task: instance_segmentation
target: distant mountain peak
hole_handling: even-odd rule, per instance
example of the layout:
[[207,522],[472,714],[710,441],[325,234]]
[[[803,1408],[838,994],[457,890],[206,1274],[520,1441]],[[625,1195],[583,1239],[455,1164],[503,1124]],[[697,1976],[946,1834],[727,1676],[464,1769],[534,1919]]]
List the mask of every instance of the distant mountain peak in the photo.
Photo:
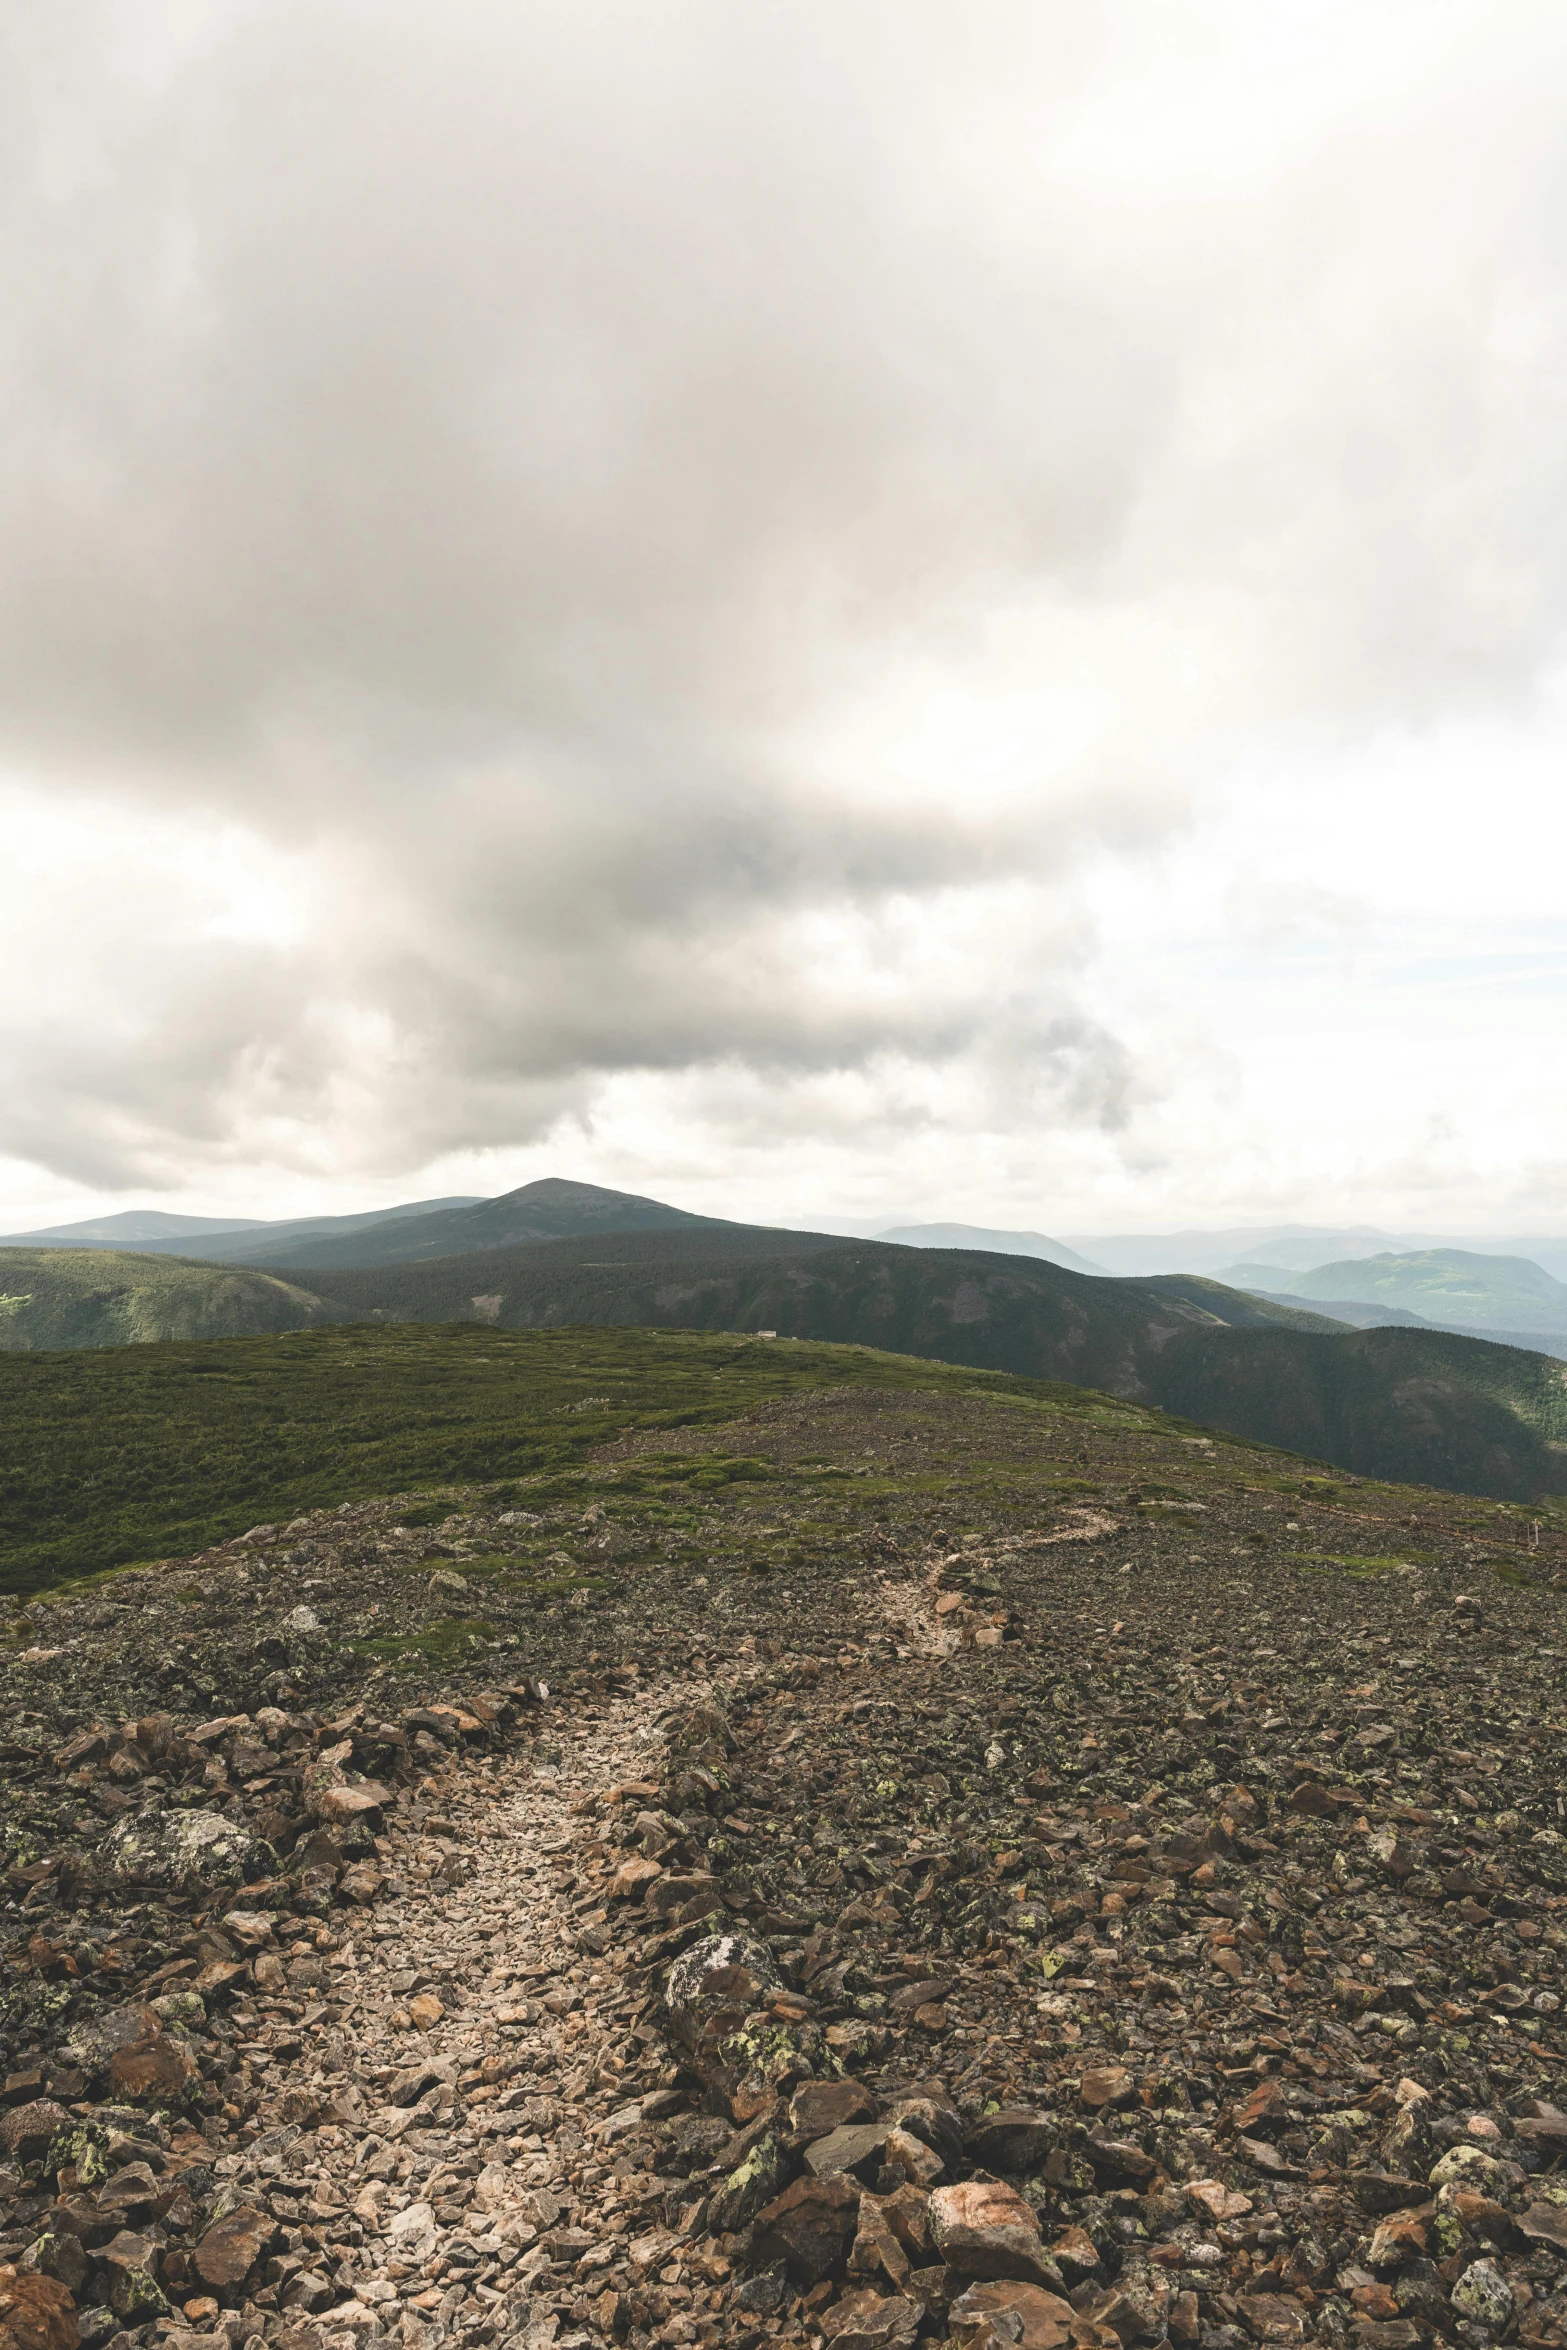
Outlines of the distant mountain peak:
[[537,1179],[477,1205],[490,1208],[519,1203],[540,1206],[588,1206],[601,1202],[605,1208],[617,1211],[631,1207],[657,1209],[661,1217],[684,1222],[701,1223],[716,1221],[690,1211],[677,1209],[647,1197],[562,1177],[546,1177]]

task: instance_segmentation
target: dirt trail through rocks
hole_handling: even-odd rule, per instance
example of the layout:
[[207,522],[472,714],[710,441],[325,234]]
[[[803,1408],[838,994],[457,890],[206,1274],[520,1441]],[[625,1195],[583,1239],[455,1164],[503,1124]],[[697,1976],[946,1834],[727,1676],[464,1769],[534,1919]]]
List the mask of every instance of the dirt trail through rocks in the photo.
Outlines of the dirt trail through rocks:
[[[606,1951],[595,1826],[582,1807],[614,1785],[656,1784],[659,1716],[706,1694],[691,1684],[666,1683],[575,1722],[557,1765],[510,1759],[451,1772],[442,1817],[425,1823],[447,1858],[432,1887],[380,1905],[331,1958],[339,2012],[308,2051],[287,2016],[256,2032],[252,2054],[292,2068],[301,2114],[216,2166],[231,2185],[283,2217],[285,2271],[352,2215],[360,2238],[291,2301],[338,2350],[375,2332],[411,2345],[518,2331],[530,2350],[557,2338],[562,2296],[601,2304],[611,2266],[666,2270],[663,2291],[701,2299],[704,2279],[688,2283],[666,2217],[666,2186],[617,2156],[666,2060],[659,2036],[638,2024],[648,1994],[625,1983],[625,1956]],[[308,2129],[309,2105],[324,2095],[349,2124]],[[580,2313],[608,2331],[612,2310]]]

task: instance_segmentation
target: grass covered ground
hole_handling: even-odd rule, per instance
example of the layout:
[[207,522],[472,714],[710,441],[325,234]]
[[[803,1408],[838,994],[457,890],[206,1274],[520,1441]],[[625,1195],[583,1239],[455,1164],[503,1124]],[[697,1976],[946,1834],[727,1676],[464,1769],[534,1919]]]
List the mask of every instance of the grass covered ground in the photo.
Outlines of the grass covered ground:
[[414,1488],[516,1479],[570,1467],[622,1432],[730,1420],[757,1402],[813,1387],[865,1384],[1068,1397],[1082,1410],[1115,1413],[1126,1408],[1069,1389],[850,1348],[634,1329],[509,1332],[459,1326],[356,1326],[247,1339],[0,1357],[0,1589],[22,1595],[125,1562],[190,1554],[272,1518]]

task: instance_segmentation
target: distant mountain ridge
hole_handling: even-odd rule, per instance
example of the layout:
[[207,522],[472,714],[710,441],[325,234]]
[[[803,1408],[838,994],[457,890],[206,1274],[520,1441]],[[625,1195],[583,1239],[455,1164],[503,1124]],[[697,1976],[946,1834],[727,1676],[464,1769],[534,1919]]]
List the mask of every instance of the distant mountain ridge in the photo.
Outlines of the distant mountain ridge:
[[1292,1280],[1289,1294],[1306,1299],[1337,1297],[1415,1310],[1431,1321],[1477,1328],[1567,1330],[1567,1287],[1529,1258],[1484,1255],[1455,1248],[1402,1253],[1385,1252],[1365,1259],[1321,1265]]
[[143,1254],[189,1256],[193,1241],[200,1246],[203,1262],[259,1262],[269,1251],[287,1247],[297,1238],[345,1233],[477,1204],[468,1194],[347,1215],[268,1220],[182,1217],[155,1211],[137,1210],[0,1239],[0,1248],[113,1248]]
[[1127,1278],[1182,1271],[1222,1279],[1222,1269],[1238,1260],[1304,1270],[1334,1257],[1343,1258],[1408,1245],[1401,1236],[1370,1227],[1336,1228],[1289,1224],[1276,1226],[1191,1229],[1162,1234],[1070,1235],[1069,1245],[1093,1257],[1110,1273]]
[[978,1227],[960,1223],[932,1223],[881,1229],[873,1236],[881,1242],[928,1248],[959,1248],[1033,1257],[1084,1273],[1103,1276],[1108,1268],[1082,1255],[1067,1244],[1032,1230],[1011,1231]]
[[1518,1500],[1567,1490],[1567,1382],[1547,1356],[1424,1327],[1348,1329],[1315,1306],[1236,1290],[1200,1274],[1121,1278],[1081,1273],[1036,1256],[918,1246],[732,1223],[600,1188],[550,1178],[488,1202],[292,1243],[298,1253],[359,1252],[394,1261],[321,1267],[301,1282],[297,1264],[261,1269],[125,1252],[0,1249],[0,1346],[25,1350],[305,1327],[318,1322],[469,1322],[505,1328],[631,1325],[831,1340],[1090,1387],[1333,1463],[1362,1475],[1406,1479]]
[[306,1236],[266,1258],[273,1269],[327,1272],[373,1266],[409,1264],[527,1243],[651,1229],[726,1229],[723,1220],[701,1216],[646,1198],[559,1178],[545,1178],[491,1199],[335,1238]]

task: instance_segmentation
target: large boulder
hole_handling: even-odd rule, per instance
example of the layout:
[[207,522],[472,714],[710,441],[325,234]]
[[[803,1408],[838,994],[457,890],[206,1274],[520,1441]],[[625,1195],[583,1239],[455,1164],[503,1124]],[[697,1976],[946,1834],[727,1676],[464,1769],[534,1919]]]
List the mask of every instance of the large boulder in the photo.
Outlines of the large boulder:
[[963,2183],[933,2190],[929,2205],[933,2239],[942,2258],[958,2274],[984,2280],[1015,2279],[1047,2286],[1059,2284],[1059,2276],[1044,2249],[1036,2213],[1015,2190],[1001,2182]]
[[80,2335],[73,2296],[57,2279],[41,2273],[19,2274],[14,2265],[0,2265],[0,2350],[78,2350]]
[[212,1811],[195,1810],[147,1814],[123,1819],[106,1836],[101,1855],[104,1871],[117,1882],[182,1890],[240,1884],[276,1874],[278,1863],[274,1850],[241,1824]]

